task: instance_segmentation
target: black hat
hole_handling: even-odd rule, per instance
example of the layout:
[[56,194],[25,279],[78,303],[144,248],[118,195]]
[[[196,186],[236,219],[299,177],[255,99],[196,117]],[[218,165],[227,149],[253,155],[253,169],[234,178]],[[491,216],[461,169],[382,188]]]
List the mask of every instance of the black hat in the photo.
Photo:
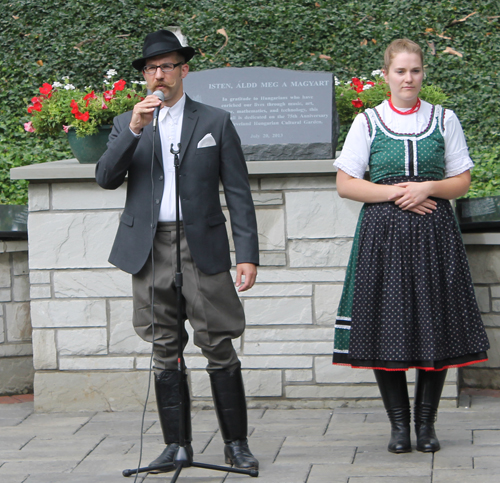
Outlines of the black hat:
[[140,72],[144,66],[147,59],[155,56],[172,52],[179,52],[187,63],[195,54],[195,50],[191,47],[183,47],[175,34],[167,30],[160,30],[146,36],[143,46],[143,57],[137,59],[132,62],[132,66]]

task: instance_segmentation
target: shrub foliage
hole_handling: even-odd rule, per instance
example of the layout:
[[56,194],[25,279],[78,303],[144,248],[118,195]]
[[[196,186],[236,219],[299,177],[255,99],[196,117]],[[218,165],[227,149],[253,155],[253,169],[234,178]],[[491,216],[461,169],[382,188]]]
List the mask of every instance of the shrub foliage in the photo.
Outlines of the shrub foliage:
[[497,163],[500,132],[498,120],[500,83],[500,5],[498,0],[380,0],[376,2],[325,0],[245,0],[198,0],[192,3],[181,0],[121,0],[112,2],[103,0],[47,0],[43,2],[32,0],[0,0],[2,14],[0,23],[0,203],[21,203],[26,201],[25,182],[10,182],[8,170],[12,167],[71,157],[64,135],[54,139],[42,140],[24,132],[23,123],[30,119],[25,107],[44,82],[60,81],[64,75],[78,80],[78,85],[96,85],[101,83],[107,70],[113,67],[124,80],[143,80],[130,65],[131,60],[140,56],[143,39],[146,33],[173,25],[179,25],[199,54],[190,63],[191,69],[199,70],[227,66],[271,66],[291,69],[332,71],[340,79],[370,75],[373,70],[381,68],[384,48],[394,38],[407,37],[421,44],[426,55],[427,82],[440,87],[449,97],[448,106],[455,110],[461,120],[473,153],[480,153],[479,162]]

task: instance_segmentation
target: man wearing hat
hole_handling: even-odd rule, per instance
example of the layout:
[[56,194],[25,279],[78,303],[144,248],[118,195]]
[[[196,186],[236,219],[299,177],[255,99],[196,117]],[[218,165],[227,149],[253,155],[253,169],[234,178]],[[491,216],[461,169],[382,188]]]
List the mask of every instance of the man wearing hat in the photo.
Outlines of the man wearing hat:
[[[151,342],[154,334],[154,361],[155,385],[159,416],[166,447],[152,465],[172,462],[179,447],[179,375],[177,365],[177,319],[175,282],[176,238],[180,236],[183,280],[184,314],[194,329],[194,341],[208,360],[207,370],[209,374],[215,407],[225,447],[226,462],[239,468],[258,469],[258,462],[249,449],[247,439],[247,412],[240,363],[231,341],[243,333],[245,317],[229,271],[231,266],[229,244],[219,193],[219,182],[223,186],[229,213],[236,255],[236,286],[240,292],[250,289],[255,281],[258,262],[258,245],[256,219],[241,144],[228,112],[193,101],[183,92],[183,80],[189,70],[187,63],[195,53],[192,47],[183,46],[171,31],[161,30],[147,35],[143,47],[143,56],[131,64],[142,73],[150,92],[161,90],[164,95],[163,103],[156,95],[149,95],[130,111],[115,118],[107,150],[96,165],[96,180],[102,188],[117,189],[128,176],[126,202],[109,260],[112,264],[133,275],[133,321],[136,332],[144,339]],[[175,150],[180,142],[180,210],[182,221],[180,232],[175,230],[175,173],[171,144]],[[192,455],[190,410],[185,419],[187,450]],[[153,111],[161,105],[153,150]],[[151,321],[151,295],[154,291],[154,328]],[[183,388],[189,404],[189,387]],[[182,343],[187,344],[187,332]]]

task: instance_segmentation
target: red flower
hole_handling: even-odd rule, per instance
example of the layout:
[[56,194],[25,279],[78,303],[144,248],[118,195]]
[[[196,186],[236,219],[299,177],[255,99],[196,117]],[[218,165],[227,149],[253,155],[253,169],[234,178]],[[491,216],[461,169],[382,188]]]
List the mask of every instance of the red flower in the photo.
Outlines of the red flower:
[[86,100],[86,107],[87,107],[91,99],[97,99],[97,97],[94,93],[94,91],[90,91],[92,92],[83,97],[83,100]]
[[369,85],[373,86],[376,84],[372,81],[367,81],[366,84]]
[[34,102],[34,104],[33,105],[28,107],[28,113],[32,113],[33,110],[40,112],[42,109],[42,104],[39,102]]
[[42,102],[42,98],[37,97],[33,97],[31,100],[31,101],[33,104],[38,102],[39,103],[40,103]]
[[73,99],[72,100],[70,104],[70,107],[72,107],[72,111],[71,112],[76,115],[78,112],[79,114],[79,110],[77,102]]
[[112,100],[115,94],[114,90],[108,90],[103,93],[103,96],[106,101],[108,101]]
[[363,86],[361,85],[357,85],[355,89],[357,93],[359,93],[363,91]]
[[75,113],[75,118],[79,120],[81,120],[85,122],[89,120],[89,113],[88,111],[84,113],[77,112],[79,113]]
[[363,107],[363,102],[358,98],[355,100],[351,101],[352,105],[356,108],[360,108]]
[[120,79],[120,80],[114,83],[114,90],[119,91],[120,91],[124,90],[126,82],[122,79]]
[[361,86],[363,85],[362,80],[361,82],[359,78],[352,78],[352,83],[350,84],[353,84],[357,86],[361,85]]
[[42,87],[39,88],[40,93],[44,95],[45,95],[49,94],[52,90],[52,85],[47,83],[44,83]]

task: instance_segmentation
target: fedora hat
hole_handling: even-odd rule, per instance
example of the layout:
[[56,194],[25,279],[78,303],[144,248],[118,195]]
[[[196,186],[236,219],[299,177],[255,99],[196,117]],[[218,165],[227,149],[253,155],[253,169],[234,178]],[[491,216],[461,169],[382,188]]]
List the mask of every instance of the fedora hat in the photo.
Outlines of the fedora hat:
[[140,72],[143,68],[147,59],[163,54],[166,54],[172,52],[179,52],[187,63],[195,54],[195,50],[191,47],[185,46],[184,48],[175,34],[167,30],[159,30],[159,31],[148,34],[145,39],[143,46],[143,56],[140,58],[133,61],[132,66]]

